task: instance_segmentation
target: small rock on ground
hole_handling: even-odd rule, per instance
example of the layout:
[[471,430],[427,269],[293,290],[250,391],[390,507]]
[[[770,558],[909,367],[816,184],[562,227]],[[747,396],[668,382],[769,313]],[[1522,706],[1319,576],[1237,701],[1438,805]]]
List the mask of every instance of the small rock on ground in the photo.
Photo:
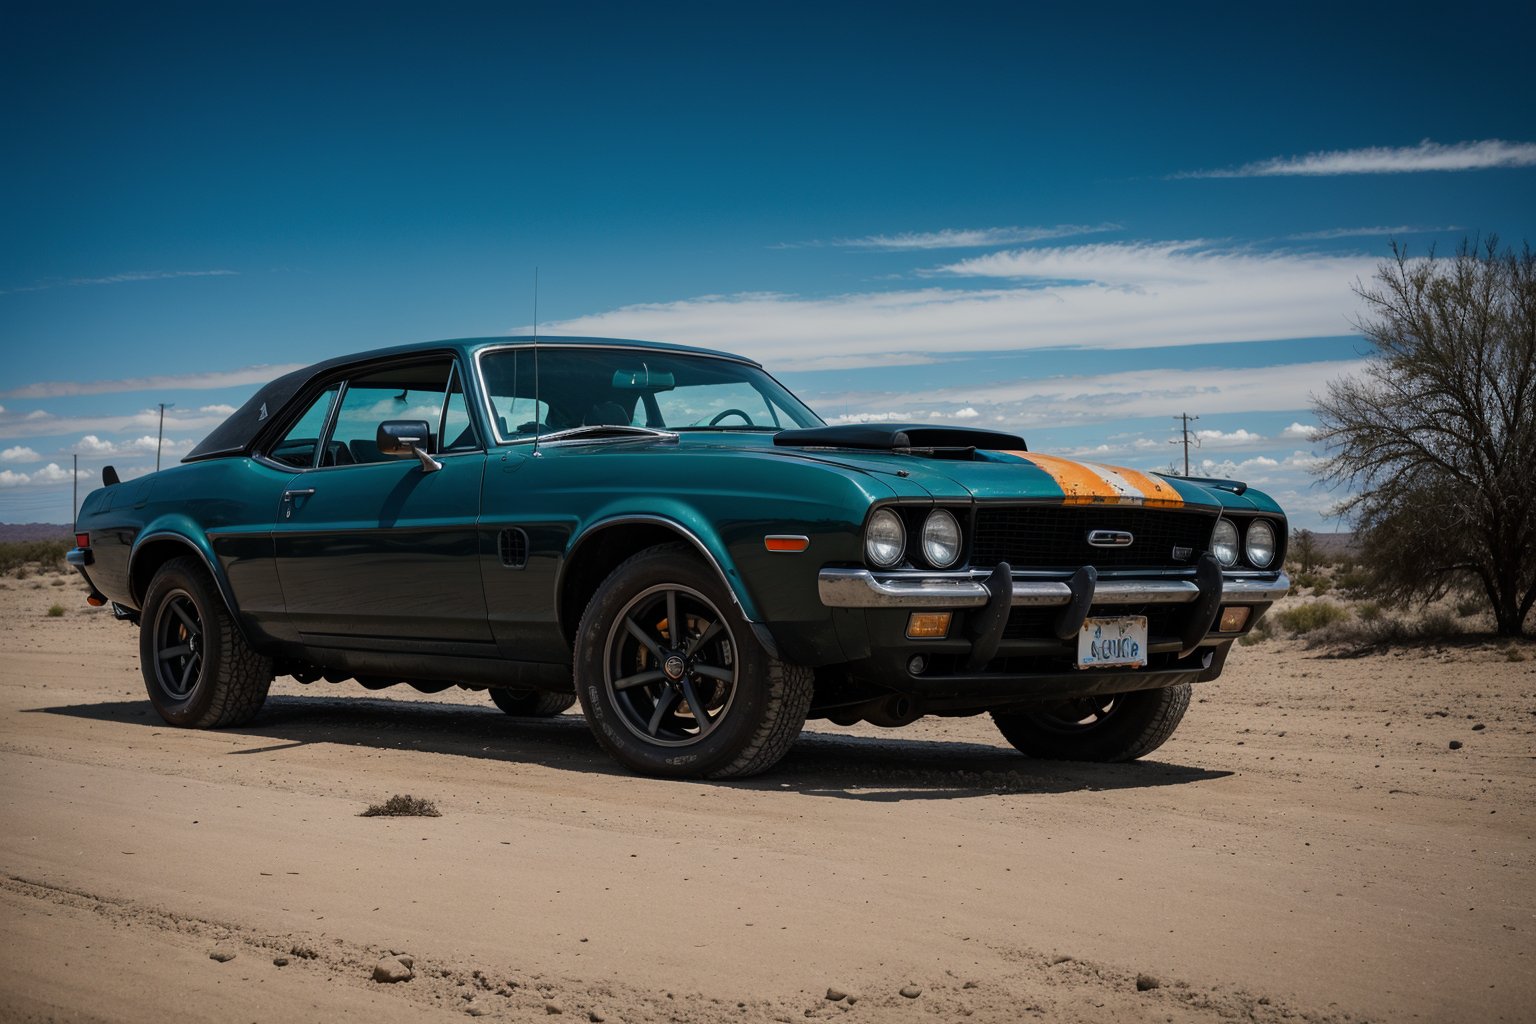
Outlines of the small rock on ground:
[[847,997],[847,992],[834,986],[827,989],[825,999],[834,1002],[841,1001]]
[[922,990],[919,986],[913,985],[908,985],[900,988],[900,995],[910,999],[916,999],[922,994]]
[[382,983],[392,983],[408,981],[413,977],[413,970],[394,955],[380,959],[373,972],[373,980]]
[[550,1001],[545,1003],[545,1012],[549,1015],[557,1015],[565,1013],[562,1005],[554,1001]]
[[1137,991],[1147,991],[1159,988],[1161,985],[1161,980],[1152,975],[1144,973],[1138,973],[1135,984]]
[[233,960],[237,954],[231,950],[221,948],[217,948],[209,953],[210,959],[222,963]]
[[594,1010],[589,1012],[589,1020],[594,1024],[602,1024],[606,1021],[606,1017],[599,1011]]
[[1450,750],[1457,750],[1463,748],[1463,743],[1458,740],[1451,740],[1448,745]]
[[290,962],[289,958],[285,956],[278,956],[273,958],[273,963],[275,966],[282,967],[287,966]]

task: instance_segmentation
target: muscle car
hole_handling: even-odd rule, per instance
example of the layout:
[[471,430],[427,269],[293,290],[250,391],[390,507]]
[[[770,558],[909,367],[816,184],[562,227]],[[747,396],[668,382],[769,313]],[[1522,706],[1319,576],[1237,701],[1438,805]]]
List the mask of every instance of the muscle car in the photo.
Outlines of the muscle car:
[[168,724],[192,727],[238,726],[257,716],[274,677],[483,690],[509,715],[552,716],[579,704],[598,742],[628,769],[664,777],[735,777],[766,771],[786,753],[808,718],[899,727],[926,715],[990,715],[1007,742],[1031,757],[1115,761],[1145,756],[1170,737],[1188,707],[1192,684],[1217,678],[1232,646],[1290,586],[1282,570],[1286,519],[1273,499],[1238,482],[1147,473],[1036,453],[1015,433],[939,425],[826,423],[752,360],[717,351],[625,340],[496,338],[425,343],[327,360],[272,380],[172,468],[120,483],[111,468],[82,504],[71,561],[84,579],[90,601],[137,625],[148,699]]

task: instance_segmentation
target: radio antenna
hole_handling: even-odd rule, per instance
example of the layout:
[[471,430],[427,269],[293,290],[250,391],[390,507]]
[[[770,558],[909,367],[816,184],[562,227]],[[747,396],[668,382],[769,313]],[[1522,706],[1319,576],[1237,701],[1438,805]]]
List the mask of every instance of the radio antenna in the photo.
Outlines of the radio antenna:
[[538,444],[541,431],[540,415],[538,407],[540,390],[539,385],[538,311],[539,269],[536,265],[534,279],[533,304],[533,353],[535,386],[534,391],[533,414],[535,429],[535,434],[532,453],[533,457],[539,457]]

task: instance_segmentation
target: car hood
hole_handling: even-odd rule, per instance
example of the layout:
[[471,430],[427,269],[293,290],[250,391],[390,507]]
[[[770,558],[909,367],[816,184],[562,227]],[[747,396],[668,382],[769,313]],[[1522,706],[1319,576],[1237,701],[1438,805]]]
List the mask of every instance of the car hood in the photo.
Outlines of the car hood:
[[1069,505],[1143,505],[1154,508],[1221,508],[1226,503],[1214,487],[1143,471],[1026,450],[1024,438],[996,431],[909,424],[859,425],[779,431],[772,449],[784,457],[804,457],[869,473],[894,474],[922,488],[937,499],[1014,500],[1043,500]]

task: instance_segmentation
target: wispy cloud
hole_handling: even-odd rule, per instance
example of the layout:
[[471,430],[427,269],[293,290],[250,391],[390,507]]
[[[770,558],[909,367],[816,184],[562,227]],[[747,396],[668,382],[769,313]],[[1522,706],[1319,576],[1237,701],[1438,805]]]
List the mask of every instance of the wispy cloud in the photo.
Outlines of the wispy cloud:
[[1409,235],[1462,231],[1462,227],[1454,225],[1438,226],[1421,226],[1402,225],[1398,226],[1387,226],[1332,229],[1286,235],[1286,239],[1292,241],[1309,241],[1332,240],[1356,237],[1399,237]]
[[[1097,374],[982,382],[974,385],[931,387],[914,378],[910,392],[833,391],[805,395],[813,407],[842,410],[849,421],[900,421],[953,416],[958,409],[976,411],[976,422],[1003,423],[1013,427],[1070,428],[1143,417],[1163,423],[1171,410],[1186,409],[1204,415],[1280,412],[1305,409],[1323,381],[1358,372],[1365,363],[1359,359],[1274,365],[1254,368],[1176,368],[1142,370],[1123,374]],[[1207,431],[1206,443],[1231,447],[1252,446],[1265,440],[1260,434],[1239,427],[1229,431]],[[1292,427],[1281,433],[1287,444],[1303,439]],[[1128,449],[1134,445],[1127,439],[1120,447]]]
[[1246,164],[1236,168],[1183,172],[1172,176],[1176,178],[1230,178],[1286,176],[1327,176],[1361,174],[1385,174],[1442,171],[1457,171],[1536,166],[1536,143],[1507,141],[1494,139],[1442,144],[1426,139],[1413,147],[1371,147],[1347,150],[1321,151],[1299,156],[1278,157]]
[[39,291],[62,287],[72,287],[162,280],[193,277],[237,276],[239,272],[223,269],[216,270],[127,272],[99,277],[47,278],[30,284],[0,290],[0,294],[8,294]]
[[910,232],[813,242],[785,244],[784,248],[828,246],[876,251],[912,251],[969,248],[982,248],[1022,244],[1120,230],[1122,226],[1113,222],[1093,225],[1066,224],[1053,226],[997,227],[970,229],[945,229],[929,232]]
[[155,390],[211,389],[262,384],[306,364],[283,364],[279,365],[255,365],[234,370],[93,381],[59,381],[39,382],[0,392],[0,397],[30,399]]
[[[158,409],[146,409],[127,415],[60,416],[41,410],[36,410],[23,416],[0,416],[0,439],[8,440],[26,437],[60,437],[83,432],[97,436],[143,430],[155,431],[160,423]],[[166,409],[164,426],[167,431],[196,433],[207,431],[223,422],[228,417],[225,413],[200,411],[183,413],[173,409]]]
[[1350,332],[1349,319],[1358,307],[1351,283],[1371,276],[1378,262],[1371,257],[1216,250],[1199,241],[1046,247],[987,254],[932,269],[930,276],[999,279],[1005,283],[988,288],[926,287],[812,298],[774,293],[719,295],[628,306],[547,325],[550,332],[573,335],[660,338],[745,352],[782,371],[928,363],[963,352],[1014,351],[1055,347],[1121,349],[1341,335]]
[[24,446],[14,446],[0,451],[0,462],[13,462],[24,463],[41,461],[41,455],[31,448]]

